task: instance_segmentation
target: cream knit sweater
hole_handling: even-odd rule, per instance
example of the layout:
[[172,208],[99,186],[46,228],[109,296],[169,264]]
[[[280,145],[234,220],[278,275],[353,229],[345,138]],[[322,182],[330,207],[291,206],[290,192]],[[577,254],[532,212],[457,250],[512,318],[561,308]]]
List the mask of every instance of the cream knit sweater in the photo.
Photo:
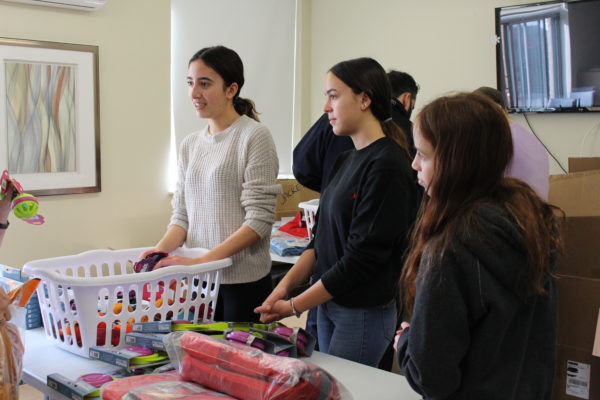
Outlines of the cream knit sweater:
[[218,245],[243,225],[250,227],[260,236],[259,240],[249,247],[232,256],[233,265],[224,270],[222,283],[228,284],[252,282],[270,273],[271,263],[269,252],[271,230],[275,215],[276,196],[281,192],[281,187],[276,182],[278,171],[278,160],[274,142],[267,127],[244,115],[225,130],[215,135],[210,134],[207,127],[186,137],[180,147],[178,165],[178,181],[172,202],[173,212],[169,225],[179,225],[187,231],[186,246],[210,249]]

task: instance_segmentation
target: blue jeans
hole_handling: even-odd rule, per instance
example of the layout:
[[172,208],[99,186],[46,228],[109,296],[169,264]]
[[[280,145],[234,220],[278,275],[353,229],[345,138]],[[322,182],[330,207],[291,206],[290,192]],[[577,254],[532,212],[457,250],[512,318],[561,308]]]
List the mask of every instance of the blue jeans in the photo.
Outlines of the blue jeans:
[[370,366],[377,367],[388,346],[394,338],[396,325],[396,306],[395,301],[391,301],[387,304],[379,306],[359,308],[352,308],[340,306],[332,301],[328,301],[318,307],[317,319],[319,347],[322,352]]

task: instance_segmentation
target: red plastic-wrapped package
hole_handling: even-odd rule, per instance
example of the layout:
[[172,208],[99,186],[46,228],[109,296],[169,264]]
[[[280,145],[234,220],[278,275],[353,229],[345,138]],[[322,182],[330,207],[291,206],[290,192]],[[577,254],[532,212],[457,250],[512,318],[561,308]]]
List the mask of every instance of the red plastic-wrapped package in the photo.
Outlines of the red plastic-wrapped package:
[[164,381],[157,383],[135,388],[121,398],[124,400],[162,400],[166,399],[173,400],[237,400],[225,394],[213,391],[195,383],[180,381]]
[[214,338],[194,332],[173,332],[164,339],[171,361],[178,369],[183,379],[190,380],[217,391],[226,393],[237,398],[247,400],[306,400],[313,399],[342,400],[351,398],[348,391],[328,373],[319,367],[301,360],[271,355],[256,349]]

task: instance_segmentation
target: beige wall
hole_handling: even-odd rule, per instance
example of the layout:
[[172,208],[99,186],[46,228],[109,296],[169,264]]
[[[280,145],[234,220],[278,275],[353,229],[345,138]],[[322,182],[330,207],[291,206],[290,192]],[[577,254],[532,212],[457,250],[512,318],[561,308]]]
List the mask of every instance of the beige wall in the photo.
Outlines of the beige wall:
[[[309,25],[310,37],[310,113],[312,122],[321,114],[324,97],[322,88],[324,73],[338,61],[363,56],[370,56],[378,60],[386,69],[393,68],[405,71],[411,74],[421,86],[416,109],[438,96],[450,91],[461,90],[472,90],[484,85],[496,87],[494,7],[527,3],[527,0],[454,0],[374,0],[367,2],[360,0],[311,0]],[[549,115],[530,114],[529,119],[535,131],[547,146],[566,167],[568,157],[580,156],[581,143],[586,134],[600,122],[600,113],[583,114]],[[591,133],[585,141],[584,155],[600,155],[600,143]],[[561,173],[560,167],[552,160],[550,164],[551,173]],[[527,126],[521,115],[512,117],[522,125]]]
[[[0,263],[18,266],[29,260],[71,254],[96,248],[124,248],[152,245],[163,232],[170,214],[169,197],[167,193],[167,168],[170,124],[169,117],[170,2],[165,0],[110,0],[104,8],[94,12],[82,12],[53,8],[0,3],[0,37],[8,37],[96,45],[100,46],[100,100],[102,193],[92,194],[42,197],[40,210],[48,222],[42,227],[31,226],[14,219],[0,251]],[[298,37],[301,48],[297,65],[302,76],[297,87],[300,132],[304,132],[321,113],[323,100],[322,81],[326,70],[339,60],[368,55],[379,60],[385,68],[394,68],[410,72],[422,87],[416,108],[448,91],[474,89],[482,85],[495,86],[494,7],[527,2],[503,0],[458,0],[451,2],[443,0],[299,0],[300,22]],[[579,156],[582,139],[600,121],[600,113],[584,115],[530,115],[530,121],[545,143],[565,166],[569,156]],[[583,155],[600,155],[600,145],[592,133],[586,140]],[[560,173],[560,167],[551,161],[551,173]],[[521,116],[515,116],[516,121],[526,125]]]
[[40,213],[46,217],[45,225],[36,227],[13,218],[0,252],[0,263],[19,267],[28,260],[72,254],[96,248],[129,248],[155,244],[165,229],[170,213],[169,198],[167,192],[167,163],[170,127],[169,77],[170,41],[170,2],[163,0],[113,0],[100,10],[92,12],[75,11],[56,8],[0,3],[0,37],[4,37],[84,44],[99,46],[100,112],[101,142],[102,193],[40,197]]

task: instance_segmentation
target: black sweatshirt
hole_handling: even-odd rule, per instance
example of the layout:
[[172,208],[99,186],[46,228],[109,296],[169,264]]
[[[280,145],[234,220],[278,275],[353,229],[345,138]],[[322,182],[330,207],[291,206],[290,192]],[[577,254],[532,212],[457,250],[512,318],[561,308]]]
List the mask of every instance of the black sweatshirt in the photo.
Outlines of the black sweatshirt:
[[[326,112],[314,123],[294,149],[293,154],[293,173],[298,182],[309,189],[320,192],[325,188],[329,180],[333,166],[338,156],[346,151],[355,149],[350,136],[338,136],[334,134]],[[412,134],[412,124],[406,111],[401,103],[395,99],[392,99],[392,119],[403,131],[406,135],[409,151],[413,157],[415,152]]]
[[521,232],[507,212],[498,206],[485,206],[476,210],[470,226],[475,228],[475,234],[467,236],[462,227],[444,254],[424,254],[424,259],[432,259],[433,266],[427,274],[419,273],[415,303],[411,325],[401,336],[398,345],[398,360],[410,385],[426,399],[551,400],[555,363],[556,305],[554,281],[549,278],[547,284],[548,296],[541,296],[522,290],[526,255]]
[[418,205],[418,193],[407,154],[388,137],[377,140],[361,150],[353,150],[342,154],[337,160],[332,172],[332,177],[321,198],[315,228],[316,234],[309,247],[314,247],[316,256],[315,277],[322,280],[325,287],[333,296],[333,301],[346,307],[365,307],[385,304],[395,297],[398,291],[398,280],[402,265],[402,258],[406,248],[409,230],[414,221]]

